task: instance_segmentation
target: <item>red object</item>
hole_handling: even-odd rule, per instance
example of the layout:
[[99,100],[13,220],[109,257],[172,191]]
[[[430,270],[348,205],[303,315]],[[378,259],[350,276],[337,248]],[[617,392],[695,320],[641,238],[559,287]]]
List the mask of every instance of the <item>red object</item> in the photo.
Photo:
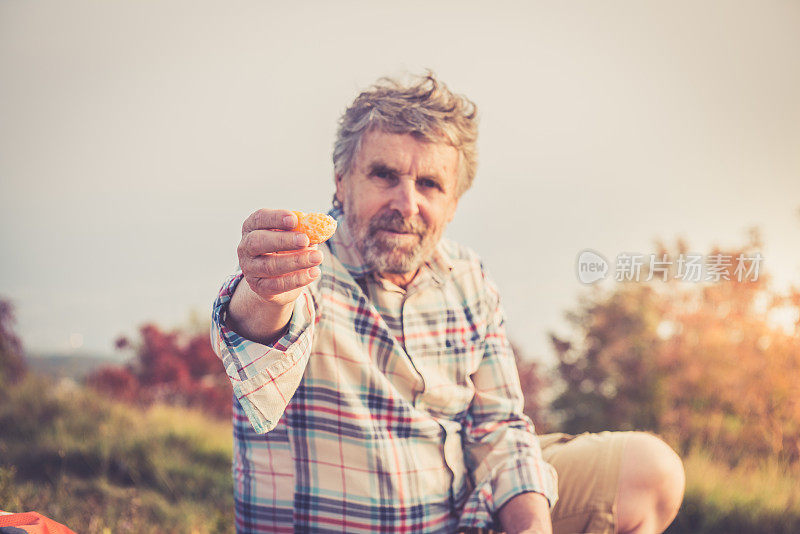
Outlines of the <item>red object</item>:
[[0,511],[0,534],[77,534],[65,526],[50,519],[36,512],[10,513]]

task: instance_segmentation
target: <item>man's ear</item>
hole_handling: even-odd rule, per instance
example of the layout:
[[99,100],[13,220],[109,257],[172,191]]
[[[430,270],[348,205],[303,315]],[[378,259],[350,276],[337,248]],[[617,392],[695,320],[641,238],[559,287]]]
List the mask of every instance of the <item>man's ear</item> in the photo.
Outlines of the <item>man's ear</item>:
[[453,219],[456,211],[457,203],[454,205],[452,209],[448,215],[446,224],[449,224]]
[[344,191],[343,190],[343,177],[340,173],[335,173],[335,181],[336,193],[340,200],[341,200]]
[[457,210],[458,202],[459,202],[459,198],[455,198],[449,209],[449,213],[447,215],[446,220],[446,224],[449,224],[453,219]]

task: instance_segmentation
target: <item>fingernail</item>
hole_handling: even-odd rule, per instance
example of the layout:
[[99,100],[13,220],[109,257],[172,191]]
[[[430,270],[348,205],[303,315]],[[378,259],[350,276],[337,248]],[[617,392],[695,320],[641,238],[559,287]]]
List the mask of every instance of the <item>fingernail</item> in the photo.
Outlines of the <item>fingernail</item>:
[[320,275],[321,273],[320,269],[318,267],[314,267],[310,269],[309,270],[309,275],[313,278],[314,278]]
[[308,243],[308,239],[306,235],[304,234],[297,234],[295,237],[295,241],[297,246],[303,247],[307,245]]
[[316,250],[315,250],[310,253],[309,254],[309,261],[312,262],[317,263],[321,262],[323,258],[322,253]]
[[294,228],[295,224],[295,220],[294,215],[288,215],[283,218],[283,222],[286,227],[289,228]]

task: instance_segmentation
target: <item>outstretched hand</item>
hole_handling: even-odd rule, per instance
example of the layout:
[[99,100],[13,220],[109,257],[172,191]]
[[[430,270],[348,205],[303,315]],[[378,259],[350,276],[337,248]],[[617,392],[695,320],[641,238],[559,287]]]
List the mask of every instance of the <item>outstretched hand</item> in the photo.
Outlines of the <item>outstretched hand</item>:
[[302,288],[309,284],[321,274],[318,266],[323,260],[323,254],[314,247],[309,246],[309,239],[304,233],[291,231],[297,226],[298,220],[295,214],[287,210],[260,209],[251,214],[243,223],[241,240],[237,249],[239,264],[245,279],[253,292],[265,302],[283,306],[294,301],[299,295]]

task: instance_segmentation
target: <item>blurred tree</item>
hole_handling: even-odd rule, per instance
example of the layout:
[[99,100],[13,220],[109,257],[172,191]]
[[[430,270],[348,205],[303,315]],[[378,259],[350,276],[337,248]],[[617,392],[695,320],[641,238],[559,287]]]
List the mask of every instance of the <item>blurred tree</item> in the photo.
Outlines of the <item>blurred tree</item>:
[[26,366],[22,344],[15,331],[15,320],[13,306],[10,301],[4,299],[0,299],[0,385],[15,382],[25,374],[26,370]]
[[571,341],[550,335],[558,360],[557,372],[565,385],[553,404],[553,409],[562,416],[563,427],[566,432],[577,433],[587,431],[645,429],[657,429],[659,415],[663,409],[664,376],[658,356],[660,341],[656,333],[662,312],[658,294],[650,287],[643,284],[628,284],[607,297],[595,291],[594,297],[584,299],[581,312],[568,314],[568,320],[581,331],[580,339]]
[[547,394],[552,386],[549,374],[537,360],[526,357],[519,346],[513,342],[510,342],[518,370],[525,401],[524,406],[524,412],[533,422],[537,433],[548,433],[552,428],[551,414],[547,406]]
[[109,396],[122,400],[129,401],[135,401],[139,399],[140,393],[139,381],[129,368],[116,366],[107,366],[97,370],[86,378],[86,384],[90,387]]
[[[574,334],[566,338],[550,334],[558,362],[561,391],[553,405],[568,432],[607,429],[641,429],[657,431],[685,450],[697,444],[714,449],[733,462],[749,456],[777,455],[796,463],[800,457],[800,288],[791,288],[782,295],[770,287],[770,278],[760,269],[757,279],[737,277],[735,258],[754,256],[763,246],[757,231],[752,231],[748,245],[732,251],[714,250],[704,258],[720,255],[733,258],[718,282],[694,283],[676,280],[673,271],[667,281],[619,283],[608,293],[595,287],[581,300],[578,310],[567,315]],[[680,240],[672,253],[659,243],[659,258],[663,253],[673,260],[688,249]]]
[[121,336],[116,342],[117,349],[134,352],[134,359],[125,367],[112,367],[99,370],[87,379],[88,384],[100,391],[120,399],[147,402],[158,401],[202,408],[212,414],[220,416],[229,416],[231,412],[231,387],[219,360],[211,348],[209,330],[196,325],[188,331],[175,330],[166,332],[153,323],[140,326],[138,342]]

